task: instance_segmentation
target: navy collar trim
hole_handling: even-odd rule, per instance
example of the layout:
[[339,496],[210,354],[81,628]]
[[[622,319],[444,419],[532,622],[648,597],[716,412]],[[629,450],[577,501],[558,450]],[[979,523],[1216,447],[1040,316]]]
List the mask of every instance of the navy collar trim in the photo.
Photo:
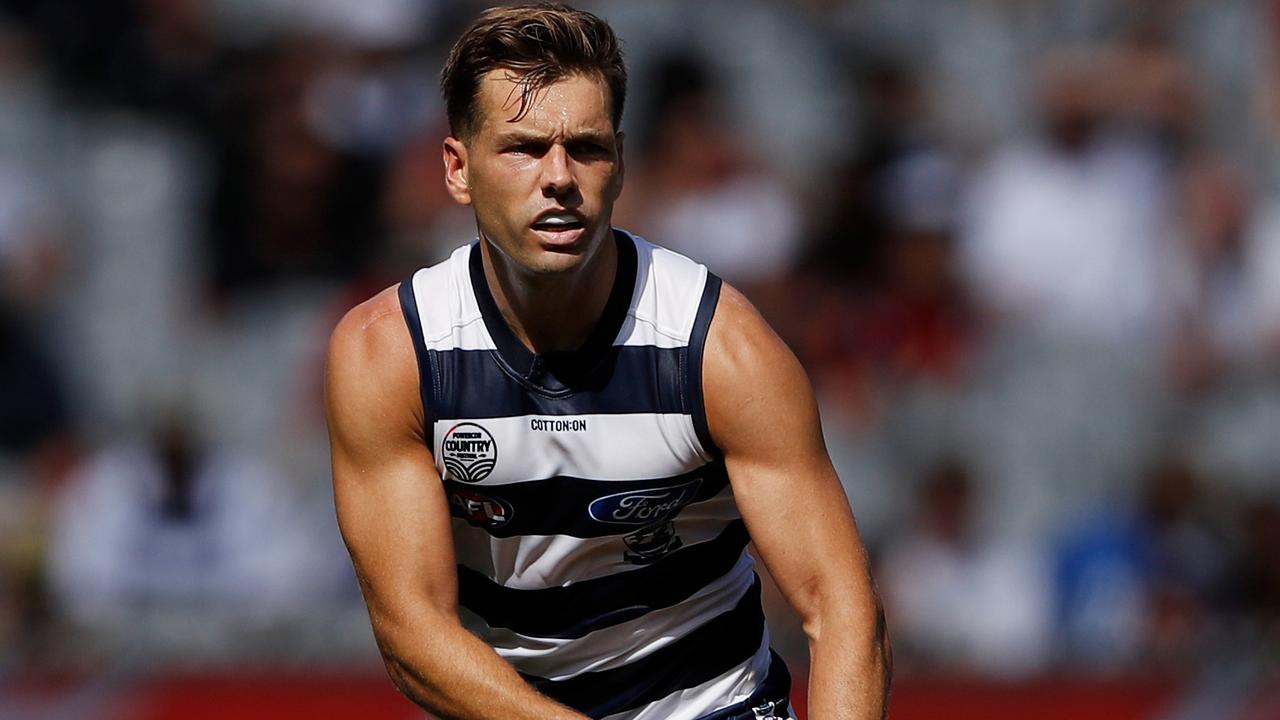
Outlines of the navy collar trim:
[[628,235],[615,229],[613,234],[617,249],[617,268],[611,291],[599,320],[580,348],[571,352],[534,353],[519,339],[503,317],[489,287],[484,271],[480,241],[472,246],[469,258],[470,281],[486,327],[497,348],[496,352],[503,364],[523,381],[545,392],[556,394],[573,392],[573,386],[586,379],[605,357],[626,320],[635,286],[638,263],[635,243]]

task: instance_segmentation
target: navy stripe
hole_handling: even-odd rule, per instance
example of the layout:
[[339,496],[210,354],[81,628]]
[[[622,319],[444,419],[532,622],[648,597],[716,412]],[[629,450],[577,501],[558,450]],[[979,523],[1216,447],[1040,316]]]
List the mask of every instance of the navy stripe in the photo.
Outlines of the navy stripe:
[[658,562],[638,569],[550,588],[526,590],[505,587],[473,569],[458,564],[459,603],[479,616],[491,627],[506,628],[524,635],[547,638],[579,638],[592,631],[626,622],[658,609],[675,605],[730,571],[738,561],[750,538],[742,520],[734,520],[715,539],[678,549]]
[[440,386],[436,395],[435,418],[472,419],[537,415],[557,416],[587,414],[686,413],[682,396],[681,370],[688,348],[661,348],[653,346],[612,346],[590,372],[567,385],[563,391],[554,395],[531,385],[508,369],[493,350],[431,350],[431,360],[440,373]]
[[501,485],[478,485],[445,479],[444,484],[453,516],[485,529],[494,537],[505,538],[521,535],[565,535],[580,538],[590,538],[626,534],[673,519],[689,504],[707,500],[719,494],[729,483],[723,462],[713,462],[686,473],[664,478],[621,481],[603,481],[563,476]]
[[423,405],[425,435],[430,439],[432,423],[438,415],[433,414],[431,401],[433,385],[429,362],[430,360],[426,346],[424,334],[413,287],[413,275],[399,284],[398,294],[401,307],[413,344],[419,372],[420,394]]
[[689,343],[688,370],[687,385],[690,409],[695,430],[704,450],[715,457],[722,454],[712,438],[707,422],[703,390],[703,362],[706,340],[711,323],[719,298],[722,282],[718,276],[708,272],[706,281],[693,326]]
[[593,718],[598,718],[651,703],[674,693],[712,680],[751,658],[758,650],[763,639],[764,620],[760,599],[760,582],[758,576],[733,609],[718,616],[674,642],[640,659],[613,669],[584,673],[565,680],[553,681],[525,675],[525,679],[542,693]]

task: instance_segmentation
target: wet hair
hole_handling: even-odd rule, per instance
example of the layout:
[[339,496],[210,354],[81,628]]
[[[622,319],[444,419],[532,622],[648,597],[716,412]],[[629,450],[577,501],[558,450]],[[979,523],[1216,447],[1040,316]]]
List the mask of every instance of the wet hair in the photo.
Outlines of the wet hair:
[[441,75],[441,84],[451,135],[465,139],[478,129],[477,104],[481,78],[494,69],[507,70],[519,87],[519,107],[510,121],[518,121],[528,112],[537,92],[565,78],[575,75],[596,76],[606,83],[610,92],[611,119],[615,130],[619,129],[626,92],[627,73],[618,39],[606,21],[588,12],[553,3],[541,3],[533,5],[490,8],[466,29],[451,49]]

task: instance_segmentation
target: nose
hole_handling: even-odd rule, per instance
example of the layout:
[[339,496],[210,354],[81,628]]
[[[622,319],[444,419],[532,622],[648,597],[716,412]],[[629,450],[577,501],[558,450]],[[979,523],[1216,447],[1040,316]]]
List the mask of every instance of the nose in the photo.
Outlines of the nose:
[[571,192],[576,189],[576,178],[573,172],[569,155],[565,147],[559,144],[554,144],[543,157],[543,170],[542,185],[544,197],[558,197]]

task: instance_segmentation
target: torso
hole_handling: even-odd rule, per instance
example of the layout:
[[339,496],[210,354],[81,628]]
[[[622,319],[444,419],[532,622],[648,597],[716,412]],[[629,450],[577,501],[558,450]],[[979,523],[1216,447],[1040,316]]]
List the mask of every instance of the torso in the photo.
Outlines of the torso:
[[719,290],[719,280],[691,260],[618,231],[618,273],[601,321],[578,352],[537,356],[524,347],[503,320],[485,282],[477,245],[460,248],[445,263],[419,271],[401,287],[401,300],[418,355],[428,439],[451,506],[461,609],[468,625],[542,692],[591,716],[638,720],[695,718],[748,697],[770,671],[786,674],[770,651],[747,537],[723,464],[707,430],[701,394],[701,355]]

